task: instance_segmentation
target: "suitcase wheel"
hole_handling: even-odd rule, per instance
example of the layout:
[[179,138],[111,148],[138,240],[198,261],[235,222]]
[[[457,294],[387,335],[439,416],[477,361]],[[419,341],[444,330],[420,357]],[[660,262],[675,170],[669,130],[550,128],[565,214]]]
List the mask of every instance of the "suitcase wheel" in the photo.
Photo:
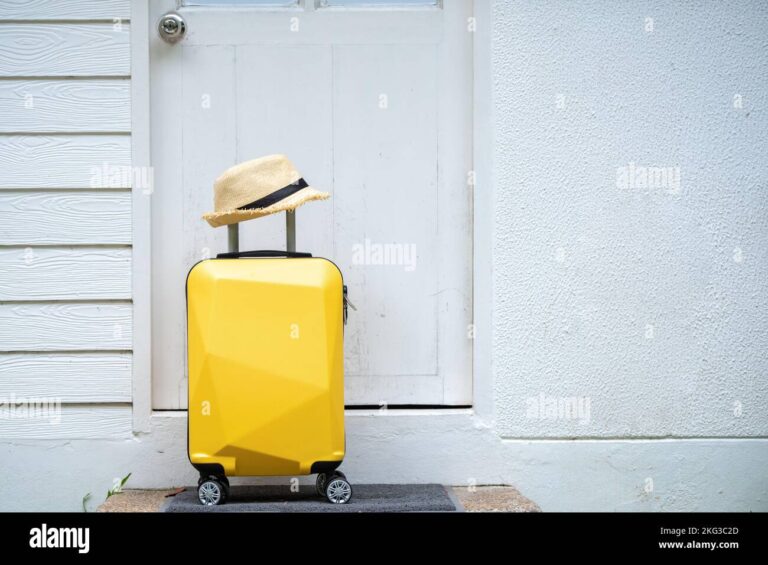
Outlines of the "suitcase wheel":
[[222,480],[216,477],[210,477],[206,478],[201,478],[198,483],[198,496],[200,503],[206,506],[213,506],[223,504],[226,500],[228,496],[228,485],[226,479]]
[[[328,475],[327,473],[318,473],[316,480],[316,491],[319,496],[324,497],[326,496],[325,488]],[[342,472],[337,470],[332,473],[338,475],[345,479],[346,479],[346,475]]]
[[328,501],[334,504],[345,504],[349,502],[352,496],[352,489],[351,485],[343,474],[344,473],[336,472],[328,476],[325,482],[325,495]]
[[224,485],[227,496],[228,497],[230,490],[230,485],[229,481],[227,477],[223,475],[201,475],[198,480],[198,487],[205,481],[209,479],[215,479]]
[[326,473],[318,473],[316,480],[316,491],[319,496],[325,496],[325,485],[327,476]]

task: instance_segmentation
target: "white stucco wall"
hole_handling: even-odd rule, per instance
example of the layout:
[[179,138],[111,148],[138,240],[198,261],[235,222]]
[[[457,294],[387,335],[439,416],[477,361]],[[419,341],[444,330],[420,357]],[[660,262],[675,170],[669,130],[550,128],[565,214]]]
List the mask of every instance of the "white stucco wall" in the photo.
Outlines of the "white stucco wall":
[[[497,429],[503,437],[765,437],[768,433],[768,224],[768,93],[765,87],[768,74],[768,5],[759,1],[711,4],[650,2],[514,2],[494,1],[492,63],[495,132],[494,353]],[[589,418],[553,418],[530,412],[543,396],[545,404],[573,397],[589,402]],[[618,185],[630,165],[679,168],[680,183],[643,187],[639,176]]]

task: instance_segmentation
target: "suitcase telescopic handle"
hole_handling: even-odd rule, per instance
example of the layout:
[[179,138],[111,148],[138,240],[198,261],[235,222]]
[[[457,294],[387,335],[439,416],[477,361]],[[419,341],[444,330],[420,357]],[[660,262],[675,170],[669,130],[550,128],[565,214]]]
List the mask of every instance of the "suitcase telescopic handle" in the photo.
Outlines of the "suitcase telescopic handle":
[[307,258],[312,257],[311,253],[290,251],[272,250],[257,250],[253,251],[231,252],[217,254],[217,258],[224,258],[228,259],[239,258],[278,257],[295,258]]

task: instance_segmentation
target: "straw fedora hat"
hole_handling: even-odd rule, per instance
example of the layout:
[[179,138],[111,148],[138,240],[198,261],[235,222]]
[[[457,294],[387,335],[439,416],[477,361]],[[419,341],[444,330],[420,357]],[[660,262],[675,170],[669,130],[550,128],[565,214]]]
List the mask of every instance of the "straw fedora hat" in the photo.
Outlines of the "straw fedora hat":
[[330,195],[310,187],[286,156],[278,154],[261,157],[236,165],[228,169],[217,178],[214,184],[214,211],[202,216],[211,226],[218,227],[264,216],[282,211],[293,210],[308,201],[327,199]]

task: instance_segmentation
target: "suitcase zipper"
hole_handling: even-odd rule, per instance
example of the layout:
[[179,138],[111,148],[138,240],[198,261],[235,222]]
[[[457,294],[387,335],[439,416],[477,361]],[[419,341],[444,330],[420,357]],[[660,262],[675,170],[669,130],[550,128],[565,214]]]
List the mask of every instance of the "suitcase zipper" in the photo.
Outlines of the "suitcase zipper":
[[348,290],[347,285],[343,285],[343,322],[346,326],[348,315],[348,307],[352,307],[352,310],[357,311],[357,310],[353,303],[349,300],[348,295]]

